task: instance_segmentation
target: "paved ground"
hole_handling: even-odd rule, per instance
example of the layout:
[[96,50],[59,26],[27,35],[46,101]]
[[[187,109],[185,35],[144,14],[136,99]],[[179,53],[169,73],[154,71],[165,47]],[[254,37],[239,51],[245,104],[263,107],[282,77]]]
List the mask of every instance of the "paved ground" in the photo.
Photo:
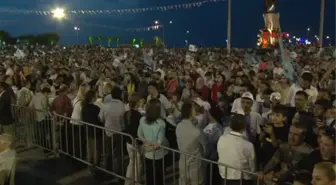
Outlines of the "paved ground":
[[95,178],[86,170],[86,166],[82,164],[78,163],[73,164],[72,160],[68,160],[63,157],[59,158],[53,158],[47,157],[48,155],[44,154],[42,150],[36,148],[30,149],[22,149],[22,148],[18,150],[18,163],[16,169],[16,185],[81,185],[104,185],[111,184],[110,181],[97,179],[106,179],[110,177],[103,176],[105,177]]
[[[24,148],[17,148],[18,156],[18,163],[16,169],[16,185],[118,185],[111,179],[115,179],[111,175],[101,172],[98,177],[94,177],[88,172],[87,167],[83,164],[79,162],[75,162],[64,157],[56,158],[53,157],[49,154],[45,154],[41,149],[37,148],[32,148],[28,149]],[[177,171],[173,171],[170,167],[166,172],[166,185],[170,185],[177,184]],[[174,181],[174,173],[175,175],[175,184]]]

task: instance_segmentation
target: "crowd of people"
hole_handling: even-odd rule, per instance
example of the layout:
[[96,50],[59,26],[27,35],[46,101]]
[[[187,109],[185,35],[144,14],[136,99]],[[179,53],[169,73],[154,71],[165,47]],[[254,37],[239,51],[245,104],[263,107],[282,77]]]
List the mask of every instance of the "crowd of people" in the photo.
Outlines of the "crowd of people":
[[[48,116],[44,112],[71,118],[70,122],[65,122],[59,127],[77,130],[73,135],[73,143],[89,149],[83,154],[91,164],[90,171],[100,164],[101,147],[95,144],[103,142],[109,151],[106,169],[110,169],[119,162],[123,160],[122,151],[125,146],[130,157],[137,151],[136,160],[130,159],[126,174],[122,174],[118,166],[116,171],[123,176],[133,178],[132,168],[146,166],[144,174],[147,185],[164,184],[165,160],[170,152],[162,147],[177,149],[181,152],[179,159],[179,185],[220,185],[226,180],[226,185],[253,184],[256,177],[250,174],[257,174],[258,179],[266,184],[325,185],[335,185],[336,115],[335,86],[336,72],[335,60],[330,57],[317,57],[312,48],[289,48],[298,55],[293,59],[297,80],[292,82],[285,74],[287,69],[282,65],[279,53],[271,51],[260,53],[242,49],[235,49],[228,57],[224,48],[200,48],[196,51],[189,51],[185,48],[166,49],[162,48],[141,49],[131,48],[107,48],[89,45],[66,47],[31,46],[20,50],[21,56],[14,56],[16,49],[8,45],[0,59],[1,63],[0,68],[0,115],[1,133],[10,135],[14,135],[14,115],[11,109],[11,104],[41,110],[36,116],[36,124],[46,121]],[[106,128],[106,131],[95,129],[84,132],[80,121]],[[121,132],[140,139],[136,144],[141,146],[141,152],[130,139],[122,142]],[[247,52],[259,59],[257,64],[250,63],[246,58]],[[220,163],[216,165],[200,163],[198,157]],[[87,136],[87,140],[84,145],[78,140]],[[101,141],[105,138],[111,138],[110,142]],[[139,160],[143,155],[146,160]],[[125,185],[132,183],[126,180]]]

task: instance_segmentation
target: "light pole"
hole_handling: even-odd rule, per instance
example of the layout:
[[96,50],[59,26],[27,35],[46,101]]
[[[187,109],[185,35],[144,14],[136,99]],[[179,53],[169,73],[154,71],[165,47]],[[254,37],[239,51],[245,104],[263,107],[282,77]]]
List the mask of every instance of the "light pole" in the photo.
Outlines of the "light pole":
[[307,39],[309,36],[310,32],[310,28],[308,26],[307,31]]
[[328,45],[330,46],[331,45],[330,41],[330,37],[328,36],[326,36],[327,42],[328,40]]
[[325,4],[325,0],[321,0],[321,4],[320,17],[320,24],[319,33],[320,43],[319,41],[320,46],[320,50],[322,50],[323,44],[323,34],[324,20],[324,16]]
[[228,15],[227,30],[227,55],[230,55],[231,49],[231,2],[232,4],[231,0],[228,0]]
[[79,44],[79,35],[80,27],[75,26],[74,29],[74,30],[76,33],[77,44]]
[[[165,34],[164,25],[163,24],[159,24],[161,23],[157,20],[155,21],[154,22],[154,23],[159,29],[161,26],[162,30],[162,40],[165,46]],[[170,25],[172,22],[173,21],[170,21]]]

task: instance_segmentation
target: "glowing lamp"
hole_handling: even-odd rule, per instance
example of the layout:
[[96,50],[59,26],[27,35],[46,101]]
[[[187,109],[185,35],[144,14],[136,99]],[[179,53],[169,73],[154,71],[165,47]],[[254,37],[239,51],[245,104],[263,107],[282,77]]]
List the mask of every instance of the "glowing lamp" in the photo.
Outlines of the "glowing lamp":
[[62,8],[56,8],[56,9],[52,11],[53,17],[60,20],[61,19],[65,18],[66,14],[65,15],[65,10]]

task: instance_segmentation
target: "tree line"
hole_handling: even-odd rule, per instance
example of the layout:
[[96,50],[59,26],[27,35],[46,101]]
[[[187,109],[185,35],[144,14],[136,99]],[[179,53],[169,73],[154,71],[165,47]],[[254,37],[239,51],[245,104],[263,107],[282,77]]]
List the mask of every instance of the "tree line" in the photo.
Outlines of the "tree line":
[[42,45],[52,45],[57,44],[60,39],[60,37],[58,33],[51,33],[33,34],[19,35],[21,36],[14,37],[8,32],[4,30],[0,30],[0,40],[3,44],[3,42],[7,44],[24,44],[33,45],[37,44]]

